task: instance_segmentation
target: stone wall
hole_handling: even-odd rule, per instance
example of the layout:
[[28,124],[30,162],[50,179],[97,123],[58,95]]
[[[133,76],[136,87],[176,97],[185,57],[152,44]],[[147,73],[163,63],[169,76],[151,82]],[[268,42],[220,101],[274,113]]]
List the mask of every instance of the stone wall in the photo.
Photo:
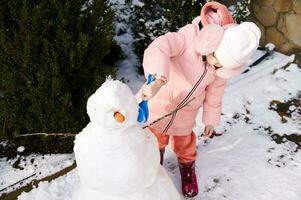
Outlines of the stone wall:
[[261,43],[263,45],[269,42],[271,42],[275,44],[278,51],[285,53],[290,53],[295,52],[301,50],[301,0],[253,0],[250,7],[251,13],[250,20],[255,22],[260,28],[262,32]]

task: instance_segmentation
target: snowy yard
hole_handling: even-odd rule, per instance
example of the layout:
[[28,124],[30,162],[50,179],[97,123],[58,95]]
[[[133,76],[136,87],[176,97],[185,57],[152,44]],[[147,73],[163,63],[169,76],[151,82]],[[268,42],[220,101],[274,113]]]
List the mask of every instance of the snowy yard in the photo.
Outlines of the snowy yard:
[[[201,135],[202,125],[198,124],[194,131],[199,134],[198,148],[197,171],[200,193],[195,199],[208,200],[224,199],[231,200],[301,200],[301,85],[301,70],[293,61],[293,56],[289,57],[279,53],[275,53],[257,66],[253,70],[234,79],[229,81],[223,101],[222,124],[218,127],[216,137],[204,141]],[[12,167],[18,157],[7,162],[5,158],[0,158],[0,190],[13,183],[34,174],[32,177],[20,183],[19,186],[24,185],[34,179],[38,179],[52,174],[73,163],[74,157],[71,153],[62,155],[31,155],[20,159],[19,168]],[[50,182],[44,181],[27,193],[23,192],[18,198],[22,200],[35,200],[46,199],[57,200],[62,199],[66,200],[71,199],[72,192],[77,186],[79,182],[77,170],[75,169],[70,172]],[[180,192],[180,177],[175,155],[168,148],[165,164],[165,168]],[[124,76],[135,93],[143,79],[131,71],[121,72],[118,77]],[[12,186],[0,193],[7,193],[16,189]],[[254,57],[258,56],[263,52],[259,52]],[[197,118],[197,122],[202,121]]]
[[[200,113],[196,120],[197,126],[193,129],[198,136],[198,155],[196,163],[196,169],[199,186],[199,194],[192,200],[301,200],[301,53],[298,54],[299,60],[295,62],[295,56],[275,52],[248,72],[229,80],[223,100],[222,120],[213,137],[205,140],[202,136],[203,127]],[[14,150],[9,157],[3,157],[2,153],[14,148],[8,142],[0,140],[0,200],[72,200],[72,196],[79,187],[79,180],[78,171],[75,165],[75,154],[49,154],[43,155],[35,154],[25,155],[24,146],[19,146],[16,158]],[[138,0],[134,0],[131,5],[122,0],[108,0],[116,13],[115,26],[115,40],[125,55],[118,64],[117,79],[124,81],[136,93],[143,84],[144,77],[136,72],[140,63],[134,44],[138,41],[132,20],[145,22],[146,31],[137,33],[144,38],[148,31],[154,40],[156,30],[151,30],[151,28],[159,29],[154,25],[169,23],[164,16],[159,20],[152,21],[146,15],[141,18],[135,18],[135,8],[146,6]],[[180,175],[176,156],[168,146],[165,156],[164,167],[181,195]],[[275,20],[283,23],[287,20],[287,16],[291,17],[295,11],[290,11],[275,15]],[[251,63],[265,53],[258,50],[254,56]],[[271,29],[280,26],[278,22],[274,26],[265,27]],[[160,26],[161,31],[168,30],[166,26]],[[291,28],[294,33],[298,29]],[[98,198],[102,200],[107,200],[102,197]],[[287,28],[286,24],[280,25]]]

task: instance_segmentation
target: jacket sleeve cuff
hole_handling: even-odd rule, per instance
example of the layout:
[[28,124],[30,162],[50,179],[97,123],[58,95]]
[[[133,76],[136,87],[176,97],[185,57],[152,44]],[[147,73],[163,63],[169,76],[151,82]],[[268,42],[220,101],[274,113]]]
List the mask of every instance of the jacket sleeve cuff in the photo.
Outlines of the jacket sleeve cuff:
[[155,78],[158,79],[162,80],[164,83],[165,85],[167,82],[167,78],[165,76],[161,75],[155,74]]
[[216,127],[220,124],[221,112],[219,111],[212,112],[214,111],[209,112],[204,110],[203,113],[202,117],[202,121],[204,125],[214,125],[212,126]]

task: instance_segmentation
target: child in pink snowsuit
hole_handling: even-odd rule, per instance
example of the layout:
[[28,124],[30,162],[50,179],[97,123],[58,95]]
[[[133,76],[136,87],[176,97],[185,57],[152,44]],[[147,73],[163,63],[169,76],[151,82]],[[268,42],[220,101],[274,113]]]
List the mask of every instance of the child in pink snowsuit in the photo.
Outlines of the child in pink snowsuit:
[[[249,22],[245,22],[239,25],[234,24],[233,20],[226,7],[216,2],[211,2],[204,5],[200,16],[194,19],[192,23],[183,27],[177,32],[170,32],[155,39],[144,52],[143,65],[145,75],[152,74],[156,75],[156,80],[149,85],[144,85],[137,96],[149,100],[150,117],[149,122],[151,122],[174,110],[181,105],[189,103],[175,114],[168,117],[158,122],[151,126],[150,130],[154,133],[158,140],[162,164],[164,149],[171,138],[172,147],[178,158],[182,182],[182,189],[184,196],[192,197],[197,195],[198,189],[194,166],[196,155],[196,136],[192,130],[195,125],[196,116],[200,107],[203,107],[202,121],[205,126],[204,134],[207,138],[212,134],[215,126],[219,125],[221,110],[221,103],[226,83],[226,79],[239,74],[243,71],[248,60],[256,50],[258,46],[260,37],[260,31],[254,23]],[[198,25],[201,20],[203,27],[200,31]]]

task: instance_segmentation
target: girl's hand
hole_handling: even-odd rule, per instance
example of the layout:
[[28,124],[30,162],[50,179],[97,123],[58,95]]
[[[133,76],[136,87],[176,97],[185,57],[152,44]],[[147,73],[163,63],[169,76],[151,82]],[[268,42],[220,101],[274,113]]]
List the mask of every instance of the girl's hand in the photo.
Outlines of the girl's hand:
[[214,131],[214,126],[210,125],[206,125],[204,129],[204,130],[203,134],[205,138],[209,138],[213,133]]
[[148,85],[144,84],[142,90],[142,99],[144,100],[148,100],[152,98],[159,90],[165,83],[164,81],[160,79],[156,79],[156,80]]

